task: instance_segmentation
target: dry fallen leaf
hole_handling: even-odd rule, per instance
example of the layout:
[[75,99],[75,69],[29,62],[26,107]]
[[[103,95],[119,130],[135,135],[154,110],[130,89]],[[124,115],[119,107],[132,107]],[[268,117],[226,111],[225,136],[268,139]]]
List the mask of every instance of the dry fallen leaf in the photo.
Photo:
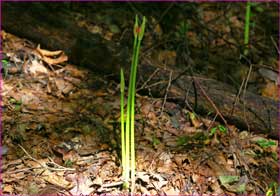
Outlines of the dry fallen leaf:
[[14,189],[13,185],[7,184],[9,185],[5,184],[4,183],[3,190],[2,189],[3,193],[7,193],[10,194],[14,193]]
[[42,56],[56,56],[62,53],[63,51],[60,50],[56,51],[51,51],[45,50],[40,48],[40,44],[39,44],[36,49]]
[[69,190],[69,189],[74,187],[74,183],[72,183],[66,180],[65,177],[63,177],[64,172],[62,172],[62,175],[59,175],[59,172],[50,172],[49,170],[45,170],[41,175],[43,179],[49,183],[58,187],[61,187],[67,190]]
[[28,65],[27,63],[25,69],[24,67],[24,72],[27,73],[31,74],[34,78],[35,77],[39,75],[43,75],[41,74],[47,75],[49,72],[47,68],[43,65],[36,59],[33,59]]
[[278,88],[277,84],[276,84],[272,82],[267,82],[265,86],[262,90],[262,92],[261,90],[262,96],[268,97],[274,99],[276,102],[279,98],[278,97]]
[[88,195],[92,193],[95,189],[96,188],[92,187],[93,182],[87,174],[76,174],[76,175],[73,180],[73,182],[75,185],[69,192],[74,195]]
[[[50,65],[54,65],[62,63],[67,61],[68,60],[68,56],[67,55],[66,56],[64,52],[60,50],[56,51],[51,51],[45,50],[40,48],[40,44],[39,44],[36,49],[36,53],[37,52],[40,54],[43,61]],[[49,58],[52,57],[54,58]]]

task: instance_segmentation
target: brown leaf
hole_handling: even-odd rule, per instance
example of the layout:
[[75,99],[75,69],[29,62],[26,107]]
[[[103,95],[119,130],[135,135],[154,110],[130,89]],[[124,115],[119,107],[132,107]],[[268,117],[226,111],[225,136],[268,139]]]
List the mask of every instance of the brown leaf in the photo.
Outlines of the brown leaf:
[[61,54],[58,58],[54,59],[44,56],[43,58],[43,62],[44,60],[47,64],[54,65],[59,64],[67,61],[68,60],[68,56],[63,53],[62,52],[62,56]]
[[43,179],[49,183],[58,187],[61,187],[67,189],[67,190],[73,187],[74,185],[74,184],[66,180],[63,176],[59,175],[58,176],[58,172],[54,173],[51,172],[47,170],[45,170],[45,171],[42,175]]
[[9,185],[5,184],[4,183],[3,190],[2,189],[3,193],[6,193],[10,194],[14,193],[14,190],[13,185],[7,184]]
[[34,59],[35,60],[32,60],[30,64],[26,64],[26,66],[24,70],[25,73],[28,73],[35,77],[39,75],[45,74],[47,75],[49,71],[48,70],[45,66],[41,64],[38,60]]
[[42,57],[45,56],[56,56],[62,53],[63,51],[62,50],[54,51],[45,50],[40,48],[40,44],[39,44],[36,49]]
[[[41,56],[43,61],[50,65],[54,65],[62,63],[68,60],[68,56],[62,51],[61,50],[57,51],[51,51],[45,50],[40,48],[40,45],[38,45],[38,48],[37,46],[36,50]],[[55,57],[59,55],[60,55],[59,57]],[[50,58],[50,57],[54,57],[55,58]]]
[[276,84],[272,82],[267,82],[264,88],[263,87],[261,94],[262,92],[262,96],[268,97],[273,99],[277,101],[278,99],[278,88],[277,84]]

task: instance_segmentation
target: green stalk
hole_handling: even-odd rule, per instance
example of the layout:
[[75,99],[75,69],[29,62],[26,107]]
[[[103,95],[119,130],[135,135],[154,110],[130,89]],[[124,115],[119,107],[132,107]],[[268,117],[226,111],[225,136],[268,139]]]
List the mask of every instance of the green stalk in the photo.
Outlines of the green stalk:
[[134,39],[137,39],[137,46],[133,62],[133,69],[134,67],[132,74],[133,74],[132,81],[132,88],[131,97],[132,95],[131,104],[131,121],[130,125],[131,137],[131,190],[132,194],[135,188],[135,144],[134,118],[135,110],[134,111],[135,106],[135,102],[136,86],[136,80],[137,70],[139,55],[141,41],[143,37],[144,33],[146,20],[144,16],[140,32],[136,32],[139,29],[135,30],[135,33],[139,35]]
[[125,144],[125,137],[124,120],[124,91],[125,85],[123,69],[121,69],[121,81],[120,85],[121,97],[121,129],[121,149],[122,163],[123,175],[123,179],[125,179],[126,173],[126,168],[127,163],[125,157],[126,159]]
[[[134,34],[133,54],[130,76],[129,82],[128,97],[127,103],[126,126],[125,132],[126,130],[125,139],[125,143],[126,161],[126,168],[125,177],[124,188],[128,188],[129,186],[129,182],[130,164],[130,143],[129,138],[130,140],[130,133],[131,107],[131,100],[132,82],[134,81],[132,81],[134,69],[135,52],[137,45],[137,41],[136,34]],[[138,26],[138,19],[136,16],[134,28],[135,30]]]
[[131,149],[130,147],[131,153],[131,191],[133,192],[135,185],[135,150],[134,127],[134,116],[135,110],[134,112],[135,102],[135,93],[136,77],[137,67],[139,51],[139,49],[140,45],[138,41],[136,52],[134,66],[132,82],[133,80],[131,96],[131,116],[130,120],[131,120],[130,124],[131,138],[130,137],[131,145]]
[[251,5],[250,1],[248,1],[246,7],[246,12],[245,23],[244,38],[244,46],[245,44],[244,55],[246,56],[248,54],[248,50],[249,36],[250,19],[251,11]]
[[146,20],[144,16],[143,21],[141,27],[138,26],[138,19],[137,15],[135,19],[134,32],[134,37],[133,52],[130,75],[128,92],[126,124],[125,129],[124,126],[124,76],[122,68],[121,71],[121,131],[122,151],[122,155],[123,175],[124,181],[123,186],[126,190],[129,186],[129,179],[131,179],[131,192],[133,193],[135,186],[135,141],[134,136],[135,138],[134,127],[134,115],[135,111],[134,109],[135,105],[136,83],[137,68],[140,48],[140,44],[144,34]]

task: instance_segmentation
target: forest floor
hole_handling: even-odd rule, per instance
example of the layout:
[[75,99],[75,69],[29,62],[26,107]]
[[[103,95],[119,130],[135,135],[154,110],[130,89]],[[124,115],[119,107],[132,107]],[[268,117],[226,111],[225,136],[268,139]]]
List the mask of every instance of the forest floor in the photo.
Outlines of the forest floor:
[[[2,187],[1,194],[32,195],[113,195],[129,193],[122,189],[122,176],[120,140],[120,86],[117,82],[96,74],[93,70],[70,64],[65,51],[52,51],[24,38],[20,38],[2,30],[1,34],[2,46],[2,102],[2,128],[1,171]],[[210,114],[198,114],[165,98],[155,98],[141,94],[139,90],[136,96],[135,116],[136,170],[136,187],[135,194],[148,195],[236,195],[240,194],[251,195],[276,195],[278,190],[278,140],[272,139],[264,134],[258,134],[245,130],[240,130],[234,125],[224,125]],[[89,34],[100,34],[104,40],[115,41],[124,46],[129,46],[132,36],[132,22],[126,18],[143,10],[143,15],[151,14],[149,23],[145,33],[143,62],[149,65],[157,64],[163,68],[185,66],[192,60],[197,64],[192,69],[208,77],[233,85],[238,90],[247,79],[248,85],[246,90],[278,101],[278,66],[277,55],[279,51],[274,33],[274,26],[267,22],[278,17],[278,5],[256,4],[253,10],[256,14],[252,19],[255,23],[251,31],[250,58],[253,62],[242,63],[240,59],[243,43],[244,23],[240,9],[245,8],[245,4],[164,4],[148,6],[130,3],[117,9],[109,4],[88,4],[54,5],[53,10],[73,7],[78,26]]]
[[[121,187],[120,138],[120,87],[118,83],[106,80],[89,70],[80,68],[66,63],[67,58],[63,51],[51,51],[29,47],[31,42],[14,36],[3,31],[3,54],[7,57],[4,66],[2,96],[2,117],[3,127],[2,166],[3,194],[72,195],[120,194],[125,192]],[[244,130],[239,130],[233,125],[226,127],[208,116],[200,116],[174,103],[166,101],[162,98],[151,98],[137,94],[136,101],[136,119],[135,123],[136,133],[136,193],[148,195],[208,194],[225,194],[229,195],[244,194],[263,194],[277,190],[277,180],[278,174],[277,155],[278,141],[270,139],[264,135],[254,134]],[[56,65],[63,62],[64,66]]]

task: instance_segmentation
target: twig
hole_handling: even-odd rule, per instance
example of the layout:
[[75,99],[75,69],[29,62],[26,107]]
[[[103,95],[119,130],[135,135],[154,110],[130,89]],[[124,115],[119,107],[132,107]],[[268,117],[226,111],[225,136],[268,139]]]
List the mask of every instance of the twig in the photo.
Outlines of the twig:
[[214,123],[218,115],[217,112],[215,116],[216,117],[214,117],[209,126],[210,127],[208,127],[206,132],[208,132]]
[[190,89],[186,89],[186,92],[184,96],[184,103],[185,103],[187,108],[193,112],[194,112],[194,110],[190,104],[189,103],[187,97],[188,99],[188,96]]
[[247,86],[251,73],[252,69],[252,64],[250,64],[250,67],[248,72],[247,77],[245,81],[243,95],[243,101],[244,99],[243,103],[243,107],[244,119],[247,125],[248,131],[250,131],[250,127],[246,117],[245,106],[246,108],[246,102],[245,98]]
[[46,168],[48,167],[44,165],[36,159],[31,156],[19,143],[18,145],[30,159],[38,163],[41,167]]
[[144,89],[147,84],[152,78],[160,69],[158,67],[149,77],[143,84],[141,87],[136,90],[136,92],[137,92],[142,89]]
[[230,116],[232,116],[233,115],[236,104],[239,102],[240,95],[242,91],[244,83],[245,83],[245,79],[243,79],[238,92],[237,96],[235,98],[232,109],[231,108]]
[[53,170],[57,171],[61,171],[68,170],[73,171],[76,169],[72,168],[67,168],[57,164],[58,163],[55,163],[51,157],[48,157],[49,161],[50,159],[50,163],[51,163],[57,167],[59,168],[52,168]]
[[103,188],[109,188],[122,185],[124,182],[125,181],[118,181],[120,182],[115,182],[107,184],[103,184],[102,187]]
[[32,167],[30,168],[25,168],[11,171],[7,171],[4,173],[11,174],[23,172],[25,172],[29,170],[40,169],[43,167]]
[[171,70],[169,77],[169,81],[166,89],[164,98],[163,103],[161,108],[161,112],[160,117],[162,115],[164,108],[164,107],[166,103],[167,95],[171,84],[172,78],[172,73],[173,73]]
[[276,50],[277,50],[278,54],[280,54],[280,52],[279,48],[276,43],[272,36],[270,36],[272,42]]
[[204,90],[200,85],[198,81],[194,80],[194,81],[196,85],[197,86],[198,86],[204,96],[209,102],[216,111],[217,113],[223,121],[226,126],[228,127],[227,121],[225,119],[215,104],[208,96]]
[[156,82],[150,85],[145,87],[145,89],[148,89],[155,86],[162,84],[167,83],[167,81],[160,81]]
[[[66,168],[62,166],[58,166],[61,168],[52,168],[46,165],[44,165],[39,161],[31,156],[20,144],[18,146],[21,148],[28,157],[29,158],[37,163],[43,168],[54,171],[63,171],[67,170],[74,171],[76,170],[73,168]],[[53,162],[52,162],[53,164],[55,163]],[[57,165],[56,163],[55,165]]]

